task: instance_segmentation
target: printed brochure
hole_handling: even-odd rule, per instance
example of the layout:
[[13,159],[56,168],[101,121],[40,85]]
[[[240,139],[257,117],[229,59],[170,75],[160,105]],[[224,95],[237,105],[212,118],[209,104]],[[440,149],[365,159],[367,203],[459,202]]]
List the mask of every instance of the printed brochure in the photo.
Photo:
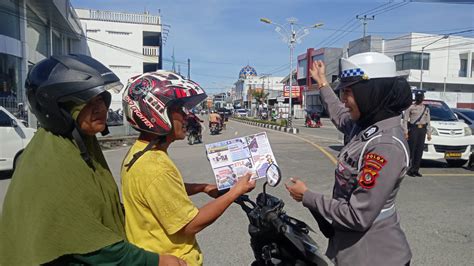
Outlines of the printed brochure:
[[221,190],[232,187],[236,183],[237,178],[248,172],[252,173],[252,179],[257,179],[265,177],[268,166],[273,163],[277,164],[269,142],[266,132],[256,134],[218,142],[206,145],[207,155],[214,173],[218,189]]

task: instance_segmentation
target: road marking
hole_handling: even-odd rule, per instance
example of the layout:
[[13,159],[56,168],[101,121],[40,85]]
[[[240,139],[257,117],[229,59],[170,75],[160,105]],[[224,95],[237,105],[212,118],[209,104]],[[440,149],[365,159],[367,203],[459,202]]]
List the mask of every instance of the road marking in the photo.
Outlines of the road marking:
[[293,135],[292,136],[294,137],[302,140],[310,144],[314,147],[318,149],[325,155],[326,155],[331,162],[335,165],[337,164],[337,160],[335,156],[330,153],[323,147],[305,138],[299,136]]
[[305,138],[297,136],[293,134],[291,134],[284,132],[272,130],[270,130],[266,128],[262,128],[257,126],[251,125],[245,123],[241,123],[243,124],[250,127],[260,128],[264,130],[264,131],[280,133],[281,134],[288,135],[292,137],[297,138],[306,142],[310,144],[314,147],[319,150],[335,165],[337,164],[337,160],[335,156],[334,156],[330,153],[323,147]]
[[423,176],[459,176],[474,177],[474,174],[451,174],[447,173],[445,174],[439,174],[431,173],[433,174],[427,173],[423,173]]
[[299,135],[310,137],[318,138],[319,139],[326,140],[334,142],[341,143],[341,140],[337,139],[323,137],[315,134],[316,135],[310,135],[302,133],[299,133]]

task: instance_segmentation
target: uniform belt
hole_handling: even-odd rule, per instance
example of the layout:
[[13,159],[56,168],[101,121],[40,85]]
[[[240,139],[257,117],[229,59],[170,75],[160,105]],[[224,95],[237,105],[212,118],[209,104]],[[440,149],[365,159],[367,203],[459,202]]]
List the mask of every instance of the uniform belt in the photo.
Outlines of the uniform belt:
[[376,218],[374,222],[374,223],[387,218],[389,217],[396,212],[395,205],[394,203],[393,205],[387,208],[381,210],[381,211],[377,217]]

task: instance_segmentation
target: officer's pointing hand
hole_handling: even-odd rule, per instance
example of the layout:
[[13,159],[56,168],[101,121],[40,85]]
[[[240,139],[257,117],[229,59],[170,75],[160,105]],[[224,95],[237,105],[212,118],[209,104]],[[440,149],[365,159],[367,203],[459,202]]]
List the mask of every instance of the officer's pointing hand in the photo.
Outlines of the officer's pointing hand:
[[297,178],[290,178],[290,181],[285,184],[285,186],[290,193],[290,196],[297,201],[300,202],[303,200],[303,196],[306,191],[308,190],[304,182],[300,180]]

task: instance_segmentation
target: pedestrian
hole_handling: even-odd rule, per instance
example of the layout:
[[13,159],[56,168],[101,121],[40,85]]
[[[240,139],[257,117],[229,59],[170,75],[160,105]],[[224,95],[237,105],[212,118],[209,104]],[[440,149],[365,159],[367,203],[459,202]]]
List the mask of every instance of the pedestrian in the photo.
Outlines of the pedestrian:
[[29,105],[41,125],[22,154],[14,173],[5,198],[0,224],[0,265],[91,265],[95,264],[120,265],[185,265],[183,261],[172,256],[162,255],[139,248],[125,240],[124,217],[117,186],[106,162],[95,135],[107,132],[106,120],[108,108],[111,102],[111,94],[106,90],[113,89],[119,90],[122,86],[118,77],[101,63],[85,55],[69,55],[67,56],[53,56],[36,64],[28,74],[25,87]]
[[425,138],[429,141],[431,140],[431,131],[429,130],[430,122],[430,109],[423,103],[424,97],[424,90],[414,90],[415,100],[411,106],[405,111],[402,125],[404,129],[405,137],[408,141],[410,152],[410,156],[411,166],[407,173],[407,175],[414,177],[415,176],[422,177],[422,175],[419,171],[424,148]]
[[146,73],[134,79],[126,88],[123,95],[124,107],[124,112],[130,124],[140,132],[138,139],[131,148],[125,158],[122,167],[122,187],[124,203],[126,214],[126,233],[129,241],[144,249],[160,253],[168,253],[183,259],[190,265],[202,265],[203,257],[196,239],[196,234],[214,222],[239,196],[252,190],[255,186],[255,181],[250,181],[250,174],[240,177],[239,181],[231,188],[229,192],[211,201],[199,209],[192,203],[189,196],[203,192],[212,197],[217,197],[217,185],[184,183],[181,173],[168,155],[169,146],[174,142],[185,138],[185,124],[186,110],[192,109],[207,97],[202,88],[194,82],[172,72],[161,70],[150,73]]
[[337,97],[327,82],[324,62],[318,61],[314,62],[311,70],[311,76],[316,80],[326,109],[335,126],[344,133],[350,135],[350,142],[343,147],[339,154],[335,174],[335,181],[332,198],[326,197],[322,193],[310,191],[303,181],[293,177],[286,187],[295,200],[300,201],[312,212],[324,234],[329,238],[328,248],[326,254],[336,265],[409,265],[412,255],[404,233],[400,226],[400,218],[395,207],[396,197],[402,180],[409,165],[408,149],[400,123],[402,111],[409,107],[411,103],[410,87],[405,79],[397,76],[394,60],[382,54],[369,52],[357,54],[341,61],[340,83],[338,88],[342,90],[342,103]]

